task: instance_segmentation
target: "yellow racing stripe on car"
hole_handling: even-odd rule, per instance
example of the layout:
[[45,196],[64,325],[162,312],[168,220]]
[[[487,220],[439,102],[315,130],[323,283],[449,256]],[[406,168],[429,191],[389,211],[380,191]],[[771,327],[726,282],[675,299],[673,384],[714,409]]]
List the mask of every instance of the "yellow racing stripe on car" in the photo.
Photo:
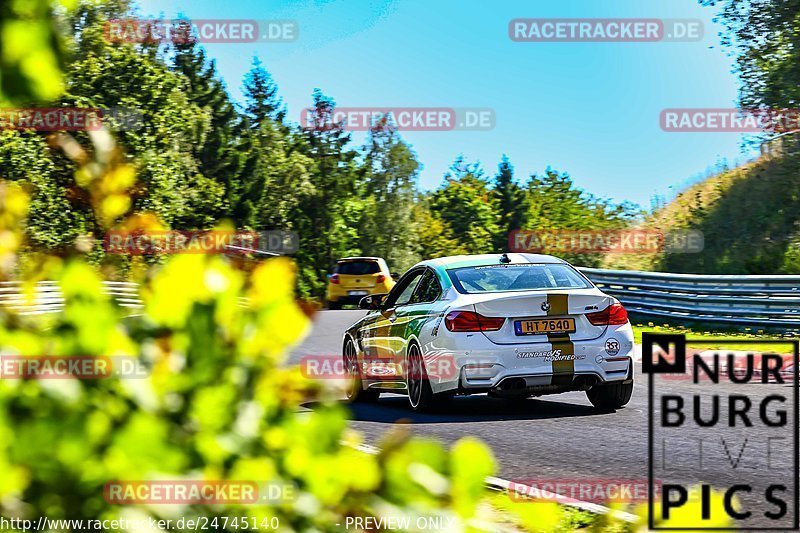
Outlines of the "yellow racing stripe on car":
[[[552,370],[553,376],[551,380],[551,385],[566,385],[572,382],[574,375],[574,360],[554,360],[552,363]],[[557,294],[547,294],[547,301],[549,308],[547,311],[547,316],[564,316],[568,315],[568,294],[562,293]],[[552,351],[560,350],[560,355],[574,355],[574,345],[568,334],[548,334],[547,337],[552,346]]]

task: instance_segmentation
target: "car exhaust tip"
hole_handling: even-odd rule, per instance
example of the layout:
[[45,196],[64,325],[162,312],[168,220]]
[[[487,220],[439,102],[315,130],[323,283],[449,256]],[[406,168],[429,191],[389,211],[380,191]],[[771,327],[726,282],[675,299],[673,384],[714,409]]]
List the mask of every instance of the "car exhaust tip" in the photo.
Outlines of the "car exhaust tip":
[[511,391],[520,391],[525,389],[527,385],[525,378],[513,378],[508,380],[503,384],[505,389]]
[[574,380],[572,384],[574,389],[579,390],[588,390],[597,384],[598,380],[597,376],[577,376]]
[[526,379],[519,377],[521,378],[512,378],[504,380],[498,387],[496,391],[499,396],[521,396],[526,395],[528,389]]

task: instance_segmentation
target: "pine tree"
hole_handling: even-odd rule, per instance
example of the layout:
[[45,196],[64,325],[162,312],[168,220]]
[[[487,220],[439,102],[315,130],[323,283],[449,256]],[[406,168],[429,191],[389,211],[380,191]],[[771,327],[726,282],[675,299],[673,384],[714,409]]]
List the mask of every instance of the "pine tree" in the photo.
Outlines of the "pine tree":
[[508,251],[509,236],[511,231],[523,228],[527,221],[528,205],[527,198],[523,190],[514,180],[514,169],[508,157],[504,154],[498,168],[498,172],[495,177],[494,193],[497,199],[499,225],[500,229],[496,236],[495,243],[495,251]]
[[285,139],[291,131],[283,123],[285,109],[279,96],[277,86],[259,59],[254,56],[252,69],[245,76],[243,89],[245,103],[240,131],[242,147],[245,158],[242,175],[249,177],[240,190],[240,204],[248,210],[247,215],[256,229],[283,229],[279,224],[288,222],[282,217],[287,208],[285,194],[293,194],[284,188],[291,185],[289,180],[292,173],[281,170],[281,163],[289,146]]
[[371,128],[363,150],[365,154],[361,184],[361,197],[365,204],[362,221],[359,225],[359,236],[362,253],[384,257],[393,270],[405,270],[418,260],[416,236],[410,229],[413,225],[413,211],[417,178],[420,165],[411,149],[400,137],[395,128],[390,127],[385,118]]
[[[356,151],[347,148],[351,136],[339,125],[331,123],[336,104],[332,98],[315,89],[313,93],[313,107],[311,111],[311,122],[304,132],[303,138],[297,139],[296,147],[309,157],[313,163],[311,177],[314,193],[305,209],[311,224],[308,230],[307,242],[316,272],[321,273],[326,271],[332,263],[342,256],[359,252],[357,243],[361,204],[356,197]],[[318,282],[319,291],[324,288],[321,277]]]
[[245,77],[244,92],[246,104],[244,114],[247,119],[251,129],[257,129],[262,121],[267,117],[279,124],[283,123],[286,115],[286,108],[278,94],[278,88],[270,74],[264,67],[262,61],[254,56],[251,69]]
[[190,101],[201,107],[207,116],[207,127],[201,133],[199,141],[195,146],[195,153],[200,173],[204,176],[222,184],[225,189],[226,204],[223,211],[218,216],[232,219],[237,227],[252,226],[254,222],[255,208],[246,194],[248,176],[243,174],[244,156],[247,152],[246,142],[238,134],[240,119],[223,82],[218,78],[215,62],[208,59],[204,50],[194,42],[174,43],[174,69],[187,79],[187,96]]

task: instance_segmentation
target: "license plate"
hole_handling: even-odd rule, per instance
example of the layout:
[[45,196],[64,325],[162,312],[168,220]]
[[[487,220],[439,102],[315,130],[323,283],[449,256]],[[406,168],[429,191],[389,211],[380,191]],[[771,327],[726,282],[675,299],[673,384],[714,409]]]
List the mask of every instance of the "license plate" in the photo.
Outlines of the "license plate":
[[369,294],[369,291],[363,290],[355,290],[351,291],[348,291],[348,295],[355,296],[365,296]]
[[535,319],[515,321],[515,331],[516,335],[531,335],[557,333],[574,333],[576,329],[575,318],[549,318],[547,319]]

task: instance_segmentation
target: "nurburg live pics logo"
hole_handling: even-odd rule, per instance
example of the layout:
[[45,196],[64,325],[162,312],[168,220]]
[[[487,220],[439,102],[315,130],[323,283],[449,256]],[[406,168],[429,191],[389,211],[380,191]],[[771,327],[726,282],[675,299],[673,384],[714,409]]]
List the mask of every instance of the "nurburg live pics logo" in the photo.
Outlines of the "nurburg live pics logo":
[[[686,335],[644,333],[642,339],[642,370],[648,377],[648,483],[649,529],[659,531],[711,530],[724,531],[800,531],[798,520],[798,356],[800,340],[689,340],[691,346],[725,345],[726,349],[687,350]],[[734,371],[733,359],[744,351],[727,348],[728,345],[743,345],[747,366]],[[679,382],[656,380],[656,375],[685,374],[688,368],[692,379]],[[769,345],[777,352],[754,353],[746,348]],[[781,346],[793,350],[793,358],[780,356]],[[660,481],[661,491],[654,493],[655,480]]]

